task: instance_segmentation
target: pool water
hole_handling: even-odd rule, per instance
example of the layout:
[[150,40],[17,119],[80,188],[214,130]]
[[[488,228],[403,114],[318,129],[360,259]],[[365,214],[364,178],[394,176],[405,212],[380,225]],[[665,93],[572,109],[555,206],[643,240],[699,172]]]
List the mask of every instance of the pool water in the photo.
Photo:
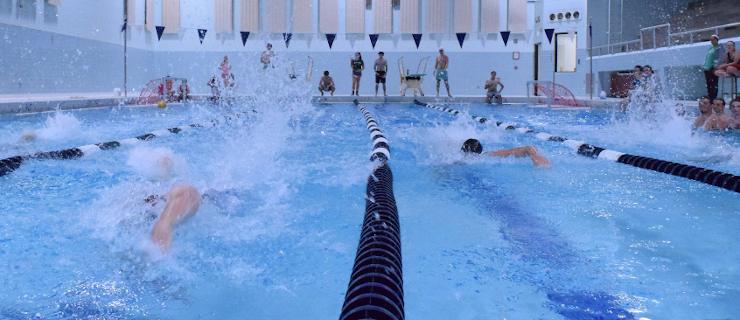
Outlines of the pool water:
[[[339,315],[350,275],[364,212],[366,179],[373,166],[368,160],[372,145],[362,115],[353,104],[310,104],[302,100],[267,103],[247,102],[231,106],[192,104],[168,108],[111,108],[0,117],[0,157],[60,149],[132,137],[156,130],[200,122],[229,113],[254,109],[258,113],[210,128],[199,128],[67,161],[30,161],[0,180],[0,319],[195,319],[300,319],[335,318]],[[395,194],[401,222],[404,270],[405,314],[408,319],[720,319],[740,315],[739,253],[731,248],[740,240],[737,193],[689,180],[611,162],[580,157],[564,145],[492,127],[412,104],[364,104],[378,122],[391,146]],[[557,110],[516,106],[450,104],[452,108],[619,151],[738,173],[738,139],[733,135],[690,131],[682,118],[647,126],[631,118],[602,110]],[[175,184],[193,184],[205,197],[198,214],[176,229],[171,254],[163,255],[149,242],[149,232],[163,205],[143,202],[148,195],[162,194]],[[533,144],[553,163],[553,170],[535,169],[528,159],[467,158],[459,152],[460,144],[469,137],[481,140],[486,151]],[[156,158],[165,155],[174,159],[172,172],[157,170]],[[19,143],[21,132],[33,130],[39,134],[35,141]]]

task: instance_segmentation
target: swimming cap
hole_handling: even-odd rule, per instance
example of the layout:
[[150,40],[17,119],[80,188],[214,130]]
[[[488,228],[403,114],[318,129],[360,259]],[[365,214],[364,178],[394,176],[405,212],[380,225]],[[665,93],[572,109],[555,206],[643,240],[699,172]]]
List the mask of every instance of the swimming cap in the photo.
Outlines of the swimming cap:
[[474,139],[467,139],[463,144],[461,150],[467,153],[468,152],[472,152],[476,153],[481,154],[483,150],[481,143],[478,140]]

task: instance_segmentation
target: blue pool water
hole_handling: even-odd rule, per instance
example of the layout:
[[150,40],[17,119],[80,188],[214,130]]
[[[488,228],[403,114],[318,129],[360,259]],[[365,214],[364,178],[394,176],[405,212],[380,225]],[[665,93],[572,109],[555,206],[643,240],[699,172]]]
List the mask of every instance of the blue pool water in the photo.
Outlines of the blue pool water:
[[[249,102],[235,106],[189,105],[167,108],[112,108],[0,117],[0,157],[66,148],[132,137],[159,129],[206,121],[226,113],[255,109],[257,114],[212,128],[196,129],[67,161],[30,161],[0,181],[0,318],[17,319],[193,319],[335,318],[339,315],[353,262],[364,211],[366,178],[373,168],[368,159],[372,147],[362,115],[353,104],[312,104],[296,102],[263,104]],[[739,314],[738,252],[732,249],[739,239],[737,193],[676,177],[611,162],[580,157],[563,145],[476,124],[466,118],[408,104],[367,104],[391,144],[395,194],[401,221],[406,319],[721,319]],[[529,107],[450,104],[452,108],[620,151],[690,164],[738,174],[738,139],[731,134],[691,133],[687,119],[649,125],[602,110],[555,110]],[[153,249],[148,237],[156,215],[164,208],[141,201],[148,195],[165,193],[174,184],[191,184],[207,195],[198,213],[176,230],[171,254],[163,256]],[[487,150],[533,144],[553,163],[553,170],[536,169],[527,159],[465,158],[458,149],[466,138],[479,138]],[[156,157],[169,155],[175,164],[171,172],[157,171]],[[17,142],[22,132],[36,130],[40,138],[30,142]]]

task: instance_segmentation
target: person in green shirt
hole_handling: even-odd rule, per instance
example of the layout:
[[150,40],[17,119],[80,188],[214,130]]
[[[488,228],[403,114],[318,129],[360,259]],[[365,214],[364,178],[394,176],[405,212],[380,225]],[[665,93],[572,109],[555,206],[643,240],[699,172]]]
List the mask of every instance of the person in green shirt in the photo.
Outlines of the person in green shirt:
[[710,38],[710,42],[713,46],[708,50],[703,67],[707,86],[708,94],[710,101],[714,101],[717,96],[718,90],[718,78],[714,72],[719,64],[720,57],[722,57],[723,50],[721,46],[719,46],[719,37],[716,35],[712,35]]

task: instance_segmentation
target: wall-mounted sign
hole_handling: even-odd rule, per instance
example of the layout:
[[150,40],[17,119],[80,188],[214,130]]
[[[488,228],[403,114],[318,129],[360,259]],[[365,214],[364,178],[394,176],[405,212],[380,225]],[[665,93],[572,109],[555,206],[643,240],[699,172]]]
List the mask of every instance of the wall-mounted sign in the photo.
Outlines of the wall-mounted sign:
[[513,52],[513,60],[519,60],[520,54],[520,52]]

